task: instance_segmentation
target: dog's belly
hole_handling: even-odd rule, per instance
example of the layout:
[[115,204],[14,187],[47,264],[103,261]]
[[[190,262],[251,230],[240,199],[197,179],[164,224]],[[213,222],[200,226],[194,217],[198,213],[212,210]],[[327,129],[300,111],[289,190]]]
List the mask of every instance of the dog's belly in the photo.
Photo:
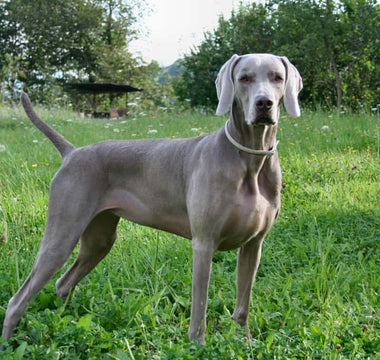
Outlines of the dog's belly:
[[191,238],[191,234],[190,227],[186,211],[179,206],[174,207],[170,204],[164,201],[155,201],[154,206],[151,201],[146,201],[143,197],[139,197],[132,193],[124,190],[117,189],[107,194],[107,195],[101,204],[100,211],[107,210],[112,210],[113,213],[118,216],[136,223],[142,225],[173,233],[189,239]]
[[141,214],[135,215],[130,212],[120,208],[113,209],[114,214],[123,218],[129,220],[138,224],[154,228],[175,234],[181,236],[185,238],[191,239],[191,233],[188,221],[182,217],[172,214],[159,215],[153,216],[155,215],[151,214],[147,217],[142,217]]
[[[99,212],[106,210],[110,210],[116,215],[141,225],[147,226],[179,235],[185,238],[191,239],[192,235],[191,226],[185,204],[178,202],[170,203],[162,199],[152,199],[141,194],[139,195],[119,188],[107,192],[100,205]],[[220,231],[215,241],[218,250],[222,251],[235,249],[240,247],[252,239],[260,235],[264,235],[272,226],[279,208],[279,204],[277,201],[271,202],[257,192],[255,195],[242,194],[235,199],[235,201],[224,209],[226,215],[223,221],[219,223]],[[216,211],[222,215],[223,211],[213,209]]]

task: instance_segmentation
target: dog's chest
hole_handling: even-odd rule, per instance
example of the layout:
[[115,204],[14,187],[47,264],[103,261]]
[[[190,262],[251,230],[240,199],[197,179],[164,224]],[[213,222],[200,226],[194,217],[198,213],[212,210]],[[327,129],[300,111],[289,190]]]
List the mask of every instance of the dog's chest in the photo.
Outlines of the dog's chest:
[[274,197],[268,198],[256,188],[254,192],[245,190],[240,191],[231,205],[222,231],[221,242],[218,248],[220,250],[228,250],[240,247],[245,243],[254,238],[267,232],[273,224],[280,207],[280,201],[279,197]]

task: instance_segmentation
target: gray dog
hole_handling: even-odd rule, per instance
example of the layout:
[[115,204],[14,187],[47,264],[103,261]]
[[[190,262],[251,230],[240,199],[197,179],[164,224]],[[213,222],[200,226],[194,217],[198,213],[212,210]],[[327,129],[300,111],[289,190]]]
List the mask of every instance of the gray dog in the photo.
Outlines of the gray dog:
[[26,94],[22,93],[22,103],[29,118],[53,143],[62,156],[64,162],[51,183],[50,200],[46,228],[34,266],[26,281],[9,302],[3,326],[2,336],[9,338],[31,299],[65,263],[80,239],[80,250],[76,261],[57,282],[57,295],[63,298],[108,254],[116,238],[116,230],[120,217],[144,225],[174,233],[192,240],[193,258],[192,302],[189,338],[205,344],[207,298],[212,259],[215,252],[239,248],[237,271],[237,298],[233,318],[239,324],[245,327],[249,337],[248,318],[251,289],[259,265],[263,240],[276,219],[280,209],[281,173],[276,149],[277,145],[276,136],[280,102],[283,97],[286,111],[293,116],[300,116],[300,110],[297,97],[302,87],[302,80],[297,70],[287,58],[268,54],[249,54],[242,56],[234,55],[222,66],[216,81],[219,102],[216,114],[222,115],[230,111],[229,122],[217,132],[189,139],[151,139],[131,141],[108,141],[79,148],[75,147],[37,117]]

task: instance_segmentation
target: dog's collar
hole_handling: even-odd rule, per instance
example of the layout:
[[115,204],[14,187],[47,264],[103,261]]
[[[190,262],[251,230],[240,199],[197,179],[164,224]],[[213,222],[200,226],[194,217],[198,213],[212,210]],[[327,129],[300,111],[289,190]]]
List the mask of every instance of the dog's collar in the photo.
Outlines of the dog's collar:
[[231,135],[228,130],[228,127],[229,119],[225,124],[224,130],[227,138],[234,146],[240,150],[250,154],[262,156],[271,156],[275,154],[277,150],[277,146],[279,142],[280,141],[276,141],[276,142],[271,150],[255,150],[244,146],[237,142]]

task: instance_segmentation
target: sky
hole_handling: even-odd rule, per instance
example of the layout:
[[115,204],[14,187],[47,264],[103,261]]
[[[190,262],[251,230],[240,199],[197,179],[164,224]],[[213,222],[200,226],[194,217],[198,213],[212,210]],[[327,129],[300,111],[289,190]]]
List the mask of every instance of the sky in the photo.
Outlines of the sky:
[[148,0],[148,8],[152,9],[150,14],[146,15],[139,23],[139,27],[142,27],[144,34],[130,44],[130,48],[133,53],[140,53],[144,59],[148,62],[155,59],[162,66],[167,66],[173,63],[177,59],[188,53],[193,46],[201,43],[204,31],[212,31],[217,27],[218,18],[221,14],[228,18],[233,8],[237,8],[241,2],[246,3],[249,1],[233,0]]

